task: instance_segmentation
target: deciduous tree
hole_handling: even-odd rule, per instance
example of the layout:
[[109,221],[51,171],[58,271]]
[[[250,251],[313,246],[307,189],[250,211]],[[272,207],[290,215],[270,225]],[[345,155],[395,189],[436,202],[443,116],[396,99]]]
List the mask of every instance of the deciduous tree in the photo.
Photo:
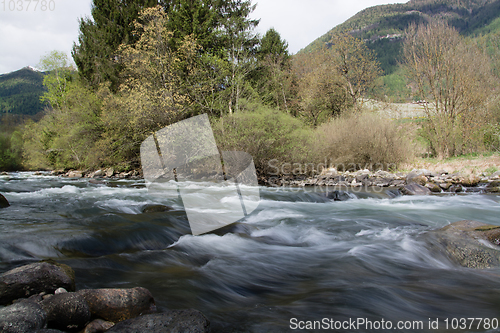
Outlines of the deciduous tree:
[[427,117],[426,134],[433,152],[437,155],[443,157],[453,156],[477,149],[481,144],[481,129],[488,118],[487,111],[487,103],[494,92],[493,87],[490,61],[485,53],[480,51],[476,44],[466,41],[457,31],[441,21],[434,21],[427,25],[411,26],[407,30],[403,49],[404,65],[409,77],[415,85],[417,95],[426,100],[425,109]]

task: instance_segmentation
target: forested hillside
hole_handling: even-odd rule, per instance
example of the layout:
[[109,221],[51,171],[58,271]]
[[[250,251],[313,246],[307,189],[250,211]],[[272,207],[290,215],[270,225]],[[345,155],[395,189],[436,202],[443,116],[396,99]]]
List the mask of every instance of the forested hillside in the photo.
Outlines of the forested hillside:
[[46,90],[43,85],[43,74],[28,67],[26,67],[17,71],[6,74],[0,75],[0,116],[4,114],[27,115],[32,116],[44,110],[43,109],[46,104],[40,101],[40,97]]
[[364,40],[370,49],[374,50],[385,74],[390,75],[397,70],[401,48],[401,44],[405,29],[412,23],[418,24],[427,23],[435,19],[443,20],[456,29],[464,36],[476,36],[494,33],[500,31],[500,0],[412,0],[403,4],[393,4],[370,7],[361,11],[343,23],[333,28],[306,47],[300,52],[309,52],[320,47],[331,40],[332,36],[340,32],[344,31]]

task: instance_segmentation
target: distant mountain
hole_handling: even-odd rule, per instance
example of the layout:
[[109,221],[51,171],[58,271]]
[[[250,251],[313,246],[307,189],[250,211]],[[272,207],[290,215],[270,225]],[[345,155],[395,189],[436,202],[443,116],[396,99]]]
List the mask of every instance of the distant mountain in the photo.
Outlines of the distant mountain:
[[382,68],[386,74],[391,74],[397,67],[397,60],[400,49],[404,31],[411,23],[421,24],[435,18],[443,19],[456,28],[464,35],[477,35],[500,31],[500,0],[412,0],[403,4],[380,5],[364,9],[343,23],[335,27],[314,41],[300,52],[306,52],[311,51],[328,42],[335,33],[346,31],[366,41],[369,47],[376,52]]
[[44,110],[45,104],[40,101],[40,96],[45,92],[45,88],[43,86],[43,79],[44,73],[41,72],[32,67],[29,66],[7,74],[0,75],[0,116],[7,113],[21,115],[28,115],[32,116]]

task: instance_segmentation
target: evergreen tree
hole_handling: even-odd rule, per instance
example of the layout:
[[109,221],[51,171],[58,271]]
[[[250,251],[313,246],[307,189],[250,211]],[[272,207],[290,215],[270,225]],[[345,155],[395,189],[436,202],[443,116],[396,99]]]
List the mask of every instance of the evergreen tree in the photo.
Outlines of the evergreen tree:
[[217,7],[213,0],[171,0],[166,3],[163,6],[167,13],[168,19],[167,28],[173,32],[173,47],[176,49],[186,36],[190,36],[195,39],[198,45],[202,47],[202,52],[209,52],[213,54],[219,53],[221,46],[217,39],[217,30],[219,23],[219,17]]
[[255,69],[255,59],[256,47],[259,42],[258,37],[254,31],[260,20],[253,20],[248,17],[255,9],[256,5],[252,5],[250,0],[218,0],[217,7],[220,11],[221,26],[221,30],[223,42],[226,52],[226,58],[229,64],[229,69],[225,84],[228,90],[228,111],[231,113],[239,109],[239,102],[245,90],[246,79],[247,75]]
[[254,74],[254,80],[260,95],[264,103],[278,108],[279,110],[282,107],[288,111],[288,105],[287,101],[291,83],[291,58],[288,51],[288,43],[284,40],[282,40],[280,35],[275,29],[271,28],[266,33],[262,39],[256,53],[258,63],[258,67]]
[[133,34],[133,23],[138,17],[139,12],[144,8],[157,5],[158,0],[93,0],[92,11],[91,9],[92,19],[83,17],[80,21],[80,32],[78,44],[74,44],[72,54],[74,60],[78,68],[80,74],[90,86],[96,89],[99,84],[110,81],[112,90],[116,91],[119,84],[119,74],[123,68],[116,60],[118,46],[123,43],[128,44],[132,44],[139,38]]

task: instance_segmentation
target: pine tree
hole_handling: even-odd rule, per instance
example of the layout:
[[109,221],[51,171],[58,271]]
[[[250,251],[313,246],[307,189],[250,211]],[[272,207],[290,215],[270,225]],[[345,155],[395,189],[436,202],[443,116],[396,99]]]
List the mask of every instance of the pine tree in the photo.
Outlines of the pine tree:
[[221,26],[221,30],[223,42],[226,52],[226,58],[229,64],[229,71],[227,74],[227,88],[229,92],[228,112],[231,114],[239,109],[239,101],[244,91],[247,76],[255,67],[255,59],[256,47],[259,41],[258,37],[254,30],[258,25],[260,20],[253,20],[248,17],[255,9],[256,5],[252,5],[250,0],[218,0],[217,5],[220,11]]
[[291,58],[288,51],[288,43],[284,40],[282,40],[280,35],[275,29],[271,28],[266,33],[262,39],[256,53],[258,63],[258,67],[253,75],[255,84],[264,103],[279,108],[283,107],[288,112],[287,94],[289,94],[291,81]]
[[74,60],[78,68],[80,74],[89,85],[95,89],[102,83],[110,81],[112,90],[116,90],[119,84],[119,74],[123,68],[116,60],[117,51],[119,44],[132,44],[139,38],[133,34],[133,22],[137,19],[141,9],[157,5],[158,0],[93,0],[93,4],[91,12],[92,18],[82,18],[80,21],[80,32],[78,44],[74,44],[72,54]]

